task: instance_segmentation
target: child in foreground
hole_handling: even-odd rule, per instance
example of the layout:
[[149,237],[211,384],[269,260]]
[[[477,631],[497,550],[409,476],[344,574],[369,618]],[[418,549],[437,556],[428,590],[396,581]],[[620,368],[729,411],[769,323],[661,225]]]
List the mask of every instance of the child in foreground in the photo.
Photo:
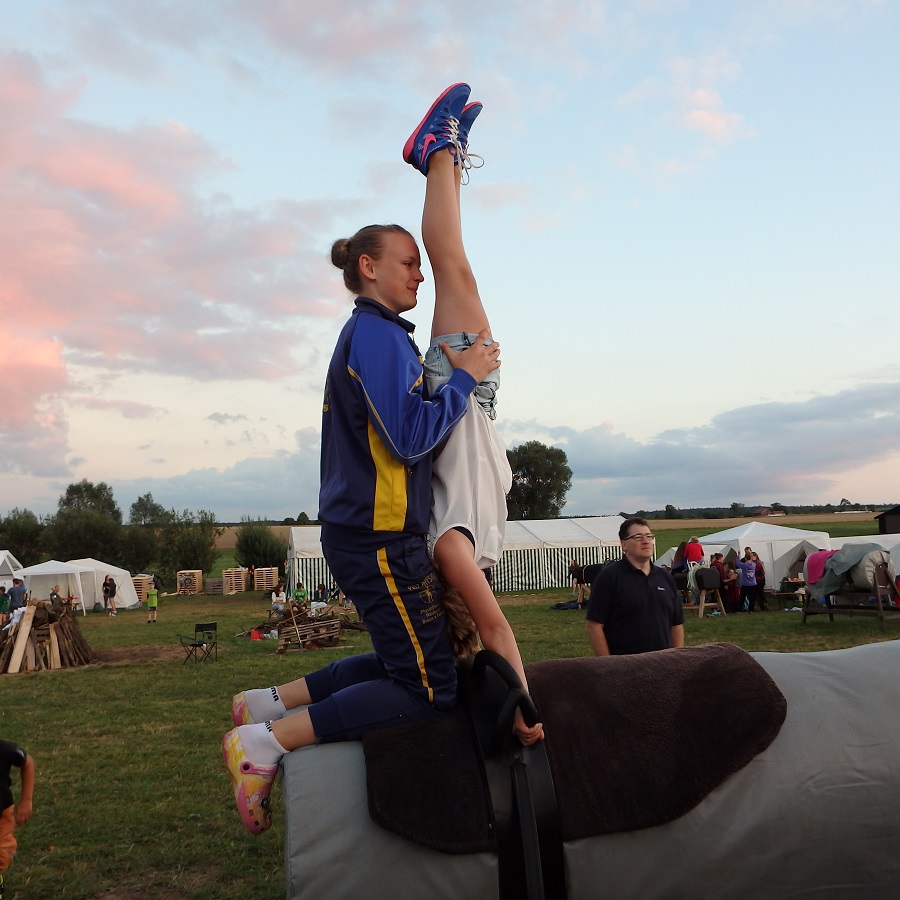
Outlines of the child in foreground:
[[[19,745],[0,739],[0,900],[2,900],[4,875],[14,856],[17,846],[15,835],[15,828],[24,824],[30,819],[32,812],[34,777],[35,768],[33,759]],[[21,770],[21,787],[18,804],[13,801],[11,770],[14,766]]]

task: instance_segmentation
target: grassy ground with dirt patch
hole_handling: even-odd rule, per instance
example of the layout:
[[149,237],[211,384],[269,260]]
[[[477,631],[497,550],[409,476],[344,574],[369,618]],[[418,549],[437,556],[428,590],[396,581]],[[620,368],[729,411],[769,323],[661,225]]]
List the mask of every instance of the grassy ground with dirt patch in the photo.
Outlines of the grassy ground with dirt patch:
[[[148,625],[143,611],[78,617],[83,633],[97,654],[97,663],[77,669],[0,676],[0,729],[4,738],[21,744],[37,761],[34,817],[19,831],[19,856],[6,874],[6,900],[165,898],[169,900],[231,900],[236,897],[273,900],[283,898],[283,815],[279,789],[274,790],[274,828],[259,838],[244,831],[233,805],[230,782],[222,762],[220,740],[230,725],[230,697],[242,688],[283,683],[343,656],[372,649],[368,634],[356,631],[344,633],[339,647],[277,655],[274,640],[250,641],[245,632],[266,619],[269,599],[261,591],[228,597],[163,597],[157,625]],[[764,614],[697,619],[689,614],[685,627],[688,645],[727,640],[748,650],[807,651],[851,646],[900,637],[900,622],[891,622],[883,632],[875,620],[843,618],[830,624],[823,615],[801,625],[800,613],[772,612]],[[588,656],[583,611],[548,608],[569,595],[560,590],[502,596],[500,600],[518,638],[526,664],[543,658]],[[185,664],[177,633],[192,633],[195,622],[218,621],[218,661]]]

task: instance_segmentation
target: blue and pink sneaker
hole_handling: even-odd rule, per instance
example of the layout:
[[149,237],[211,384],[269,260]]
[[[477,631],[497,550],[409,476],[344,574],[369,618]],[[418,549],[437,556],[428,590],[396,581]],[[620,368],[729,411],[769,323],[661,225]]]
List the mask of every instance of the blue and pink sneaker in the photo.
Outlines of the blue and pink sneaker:
[[456,163],[462,167],[462,183],[468,183],[468,169],[479,168],[484,165],[484,160],[480,155],[468,153],[468,147],[469,131],[474,121],[483,109],[481,102],[476,101],[468,104],[464,107],[459,117],[457,154]]
[[[429,159],[432,153],[438,150],[451,147],[458,152],[460,148],[459,131],[460,119],[470,92],[469,84],[455,83],[441,93],[419,125],[409,138],[403,148],[403,159],[424,174],[427,174]],[[470,124],[477,113],[470,118]]]
[[467,104],[462,110],[459,119],[458,131],[459,143],[462,149],[463,153],[467,153],[468,145],[469,131],[474,121],[483,109],[482,103],[476,101]]

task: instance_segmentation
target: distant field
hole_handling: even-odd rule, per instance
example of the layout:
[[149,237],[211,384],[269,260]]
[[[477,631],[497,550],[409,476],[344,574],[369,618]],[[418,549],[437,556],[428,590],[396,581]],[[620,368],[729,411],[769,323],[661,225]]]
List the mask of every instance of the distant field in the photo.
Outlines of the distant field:
[[[786,526],[800,526],[808,530],[822,530],[829,531],[831,525],[840,525],[844,523],[853,523],[868,522],[872,524],[874,532],[851,532],[846,535],[854,534],[877,533],[876,511],[830,514],[825,513],[803,514],[789,514],[782,516],[748,517],[713,519],[653,519],[653,527],[655,531],[677,529],[706,528],[710,531],[718,531],[755,521]],[[823,527],[812,527],[813,523],[819,526],[827,521],[829,528]]]
[[[657,556],[661,556],[668,548],[675,547],[692,536],[698,536],[702,542],[705,536],[751,520],[699,520],[703,522],[703,528],[696,525],[688,527],[684,525],[685,520],[680,520],[678,528],[660,528],[657,520],[652,521],[652,527],[656,535],[656,546]],[[802,530],[826,532],[831,537],[848,537],[878,533],[877,523],[873,521],[846,521],[842,515],[839,521],[822,521],[821,517],[814,521],[810,521],[802,524],[796,523],[788,525],[781,519],[771,521],[772,524],[785,524],[785,527],[795,527]],[[717,521],[724,524],[711,525],[711,521]]]
[[[659,554],[694,535],[699,537],[750,522],[756,521],[788,527],[798,527],[806,530],[825,531],[832,537],[846,537],[879,533],[874,511],[834,514],[801,514],[772,517],[751,517],[716,519],[659,519],[651,521],[654,532],[666,532],[657,537],[657,550]],[[214,567],[212,574],[218,578],[222,567],[234,565],[233,552],[236,538],[237,526],[231,526],[216,540],[216,549],[220,551],[219,571]],[[288,541],[290,526],[271,526],[276,534]]]

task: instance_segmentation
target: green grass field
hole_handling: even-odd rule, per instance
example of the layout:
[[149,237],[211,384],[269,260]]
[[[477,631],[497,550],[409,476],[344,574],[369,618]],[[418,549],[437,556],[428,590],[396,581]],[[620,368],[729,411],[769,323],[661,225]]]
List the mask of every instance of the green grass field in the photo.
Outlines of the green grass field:
[[[6,900],[104,897],[112,900],[251,897],[257,900],[283,898],[283,814],[279,789],[273,791],[275,827],[259,838],[245,832],[233,807],[230,782],[221,760],[220,739],[230,725],[230,697],[240,689],[282,683],[345,655],[370,650],[368,635],[351,631],[338,648],[276,655],[274,640],[254,641],[238,635],[265,618],[268,602],[261,592],[232,597],[162,598],[157,625],[148,625],[143,612],[122,612],[115,618],[90,613],[78,622],[101,662],[78,669],[0,676],[0,737],[21,743],[35,758],[37,771],[33,820],[19,830],[19,855],[6,874]],[[685,632],[689,645],[725,640],[749,650],[804,651],[833,649],[900,637],[900,622],[890,622],[883,633],[874,619],[815,617],[802,626],[799,613],[773,612],[756,615],[697,619],[689,614]],[[562,589],[501,598],[527,662],[554,657],[577,657],[589,654],[581,611],[550,611],[549,605],[568,596]],[[184,665],[177,632],[191,632],[195,621],[218,621],[218,661]]]

